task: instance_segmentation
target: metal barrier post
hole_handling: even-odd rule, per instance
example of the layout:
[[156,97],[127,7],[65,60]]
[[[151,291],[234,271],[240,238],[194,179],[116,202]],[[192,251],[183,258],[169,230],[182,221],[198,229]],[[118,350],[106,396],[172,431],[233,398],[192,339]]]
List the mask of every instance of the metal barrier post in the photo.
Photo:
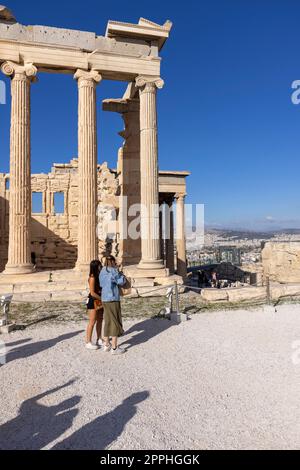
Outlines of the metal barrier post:
[[270,312],[272,313],[277,311],[273,302],[272,297],[271,289],[270,280],[269,276],[266,276],[266,294],[267,302],[265,306],[264,307],[264,311],[266,312]]
[[187,314],[183,313],[180,312],[179,298],[178,285],[177,281],[175,281],[174,284],[175,301],[176,307],[176,311],[171,313],[170,318],[171,316],[171,320],[178,322],[176,323],[182,323],[180,322],[185,321],[188,319]]

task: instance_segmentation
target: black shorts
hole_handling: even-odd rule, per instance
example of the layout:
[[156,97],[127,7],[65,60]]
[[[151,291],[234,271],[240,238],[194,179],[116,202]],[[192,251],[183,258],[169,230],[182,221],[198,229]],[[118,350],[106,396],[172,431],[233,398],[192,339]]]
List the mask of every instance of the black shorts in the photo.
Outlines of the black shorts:
[[87,309],[90,310],[94,310],[95,308],[95,304],[94,306],[95,299],[89,294],[87,302]]
[[87,305],[87,309],[90,310],[94,310],[94,299],[93,297],[89,295],[88,298]]

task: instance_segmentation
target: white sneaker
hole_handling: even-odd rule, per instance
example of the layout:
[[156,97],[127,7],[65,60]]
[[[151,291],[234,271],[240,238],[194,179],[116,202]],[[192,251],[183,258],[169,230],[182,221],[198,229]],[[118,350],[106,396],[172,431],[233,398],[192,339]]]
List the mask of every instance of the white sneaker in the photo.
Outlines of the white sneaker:
[[118,347],[115,349],[112,348],[111,350],[111,354],[114,355],[119,355],[125,353],[125,349],[123,349]]
[[85,347],[90,350],[95,350],[99,349],[99,346],[97,345],[92,344],[94,343],[88,342],[90,343],[86,343]]
[[100,349],[103,349],[103,343],[102,339],[99,339],[96,344],[98,345]]
[[109,352],[111,349],[111,345],[109,344],[110,345],[106,345],[104,344],[102,349],[103,349],[104,352]]

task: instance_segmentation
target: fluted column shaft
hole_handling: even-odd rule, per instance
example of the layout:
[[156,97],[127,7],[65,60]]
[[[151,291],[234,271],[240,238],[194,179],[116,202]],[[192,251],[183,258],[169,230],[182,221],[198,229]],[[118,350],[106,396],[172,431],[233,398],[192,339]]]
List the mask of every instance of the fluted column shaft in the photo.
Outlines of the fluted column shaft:
[[159,218],[159,231],[160,249],[160,256],[163,261],[163,262],[165,266],[165,262],[164,249],[165,248],[164,246],[165,242],[163,230],[163,211],[165,207],[165,205],[163,202],[161,205],[160,203]]
[[166,234],[166,265],[169,270],[171,274],[174,273],[174,221],[173,206],[173,202],[172,200],[167,202],[169,208],[166,220],[167,220],[166,225],[167,225]]
[[163,262],[160,256],[159,221],[159,198],[158,175],[158,153],[157,128],[156,91],[163,86],[163,81],[159,78],[139,76],[136,80],[136,84],[140,89],[140,153],[141,163],[140,167],[141,173],[141,260],[138,268],[145,269],[163,268]]
[[185,213],[184,209],[185,199],[185,194],[176,194],[175,199],[176,197],[176,235],[177,257],[177,274],[185,278],[187,273],[186,262],[186,249],[185,226]]
[[9,237],[8,260],[4,273],[7,274],[23,274],[32,272],[34,268],[31,262],[31,235],[30,231],[31,217],[31,198],[30,127],[30,90],[31,84],[37,72],[36,67],[31,64],[20,65],[12,62],[5,62],[1,68],[6,75],[11,76],[11,117],[10,140],[10,188],[9,211]]
[[96,108],[96,86],[101,80],[101,75],[95,71],[89,71],[77,70],[74,77],[78,82],[78,169],[79,187],[78,210],[78,256],[76,265],[76,269],[83,270],[87,269],[91,261],[98,258],[98,251],[96,230],[97,220],[97,131]]

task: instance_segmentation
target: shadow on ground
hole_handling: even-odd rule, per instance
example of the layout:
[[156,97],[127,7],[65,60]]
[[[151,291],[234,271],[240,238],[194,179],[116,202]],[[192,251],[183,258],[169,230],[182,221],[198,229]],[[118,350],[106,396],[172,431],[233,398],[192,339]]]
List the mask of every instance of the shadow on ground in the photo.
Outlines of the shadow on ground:
[[191,305],[183,308],[183,313],[190,314],[196,314],[201,312],[202,308],[202,307],[195,305]]
[[104,450],[121,435],[127,423],[133,418],[137,411],[137,405],[149,397],[149,391],[144,391],[142,392],[134,393],[126,399],[117,407],[113,411],[109,412],[104,415],[97,418],[84,426],[64,440],[56,444],[51,450],[65,450],[69,449],[76,450]]
[[25,338],[27,339],[23,339],[8,343],[6,343],[6,347],[10,347],[8,348],[15,346],[19,346],[21,344],[28,343],[33,338]]
[[145,343],[154,337],[162,333],[168,329],[174,326],[174,323],[167,319],[147,319],[135,324],[125,332],[126,336],[131,334],[136,333],[132,338],[121,341],[121,344],[125,345],[129,348],[141,344]]
[[38,403],[39,400],[62,389],[70,385],[75,381],[71,381],[63,385],[42,393],[24,401],[20,407],[18,416],[4,424],[0,428],[0,449],[3,450],[23,449],[21,450],[30,449],[37,450],[41,449],[63,434],[65,431],[71,427],[73,420],[79,411],[75,407],[80,401],[81,396],[76,396],[69,398],[54,406],[46,406]]
[[[0,426],[0,450],[40,450],[59,438],[72,426],[74,418],[78,415],[79,411],[76,407],[80,402],[81,396],[75,395],[62,401],[58,405],[48,406],[38,403],[38,401],[73,384],[76,380],[71,380],[65,384],[44,392],[24,401],[20,407],[18,416]],[[137,412],[137,404],[149,398],[149,392],[143,391],[131,395],[112,411],[105,414],[88,423],[65,439],[55,445],[52,449],[68,449],[101,450],[105,449],[121,435],[126,425]]]
[[[17,347],[12,350],[8,351],[6,358],[6,363],[8,363],[15,360],[27,358],[34,355],[51,348],[57,344],[66,340],[70,339],[79,334],[83,332],[83,329],[78,331],[69,333],[50,339],[27,344],[20,347]],[[10,346],[14,345],[14,342],[7,345]]]

